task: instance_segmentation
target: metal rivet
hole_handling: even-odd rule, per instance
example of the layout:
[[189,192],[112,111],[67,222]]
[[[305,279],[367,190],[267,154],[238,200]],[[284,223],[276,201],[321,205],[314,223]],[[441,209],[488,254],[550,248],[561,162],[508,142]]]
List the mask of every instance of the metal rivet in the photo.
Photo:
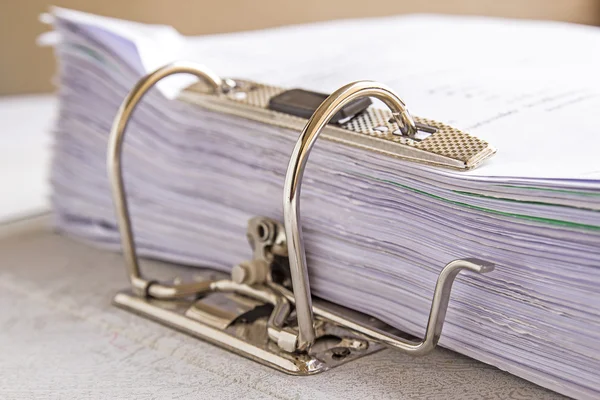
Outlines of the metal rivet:
[[346,347],[336,347],[331,349],[332,357],[333,359],[340,360],[346,357],[350,354],[350,350]]

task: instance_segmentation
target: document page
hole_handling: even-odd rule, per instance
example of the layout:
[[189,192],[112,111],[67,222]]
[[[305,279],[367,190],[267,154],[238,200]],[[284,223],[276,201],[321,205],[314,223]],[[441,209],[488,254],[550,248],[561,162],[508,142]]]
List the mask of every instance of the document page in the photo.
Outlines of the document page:
[[369,79],[384,83],[392,87],[406,103],[412,114],[445,122],[489,141],[499,152],[482,167],[467,173],[472,175],[554,179],[600,180],[600,52],[596,51],[600,37],[600,29],[554,22],[509,21],[481,18],[428,16],[424,15],[336,22],[323,25],[281,28],[237,35],[235,42],[227,35],[187,40],[187,57],[211,66],[224,76],[239,76],[289,87],[299,86],[321,91],[332,91],[351,81]]
[[55,98],[49,94],[40,96],[18,96],[0,99],[0,223],[44,211],[50,209],[48,173],[51,148],[50,131],[55,116],[57,103]]

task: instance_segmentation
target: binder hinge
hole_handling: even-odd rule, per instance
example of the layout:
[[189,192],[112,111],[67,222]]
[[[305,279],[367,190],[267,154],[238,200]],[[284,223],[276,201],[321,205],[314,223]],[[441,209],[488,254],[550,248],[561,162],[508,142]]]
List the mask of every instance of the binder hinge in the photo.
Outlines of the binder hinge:
[[373,318],[311,296],[302,231],[300,227],[300,192],[304,170],[310,152],[317,138],[338,111],[352,101],[369,96],[382,100],[390,109],[403,133],[410,136],[419,129],[400,98],[386,86],[372,81],[353,82],[335,91],[320,105],[306,124],[293,150],[284,181],[283,206],[284,224],[264,217],[254,217],[248,222],[247,237],[253,251],[252,259],[234,266],[230,277],[214,278],[214,271],[204,272],[203,279],[169,284],[145,278],[140,269],[125,192],[121,161],[124,136],[127,124],[136,106],[148,90],[165,77],[179,73],[192,74],[208,82],[214,93],[222,93],[225,87],[221,78],[203,67],[187,63],[176,63],[162,67],[141,79],[124,100],[117,114],[109,137],[108,166],[121,239],[131,288],[116,295],[114,301],[117,305],[272,367],[292,374],[305,375],[323,371],[386,347],[392,348],[414,355],[424,355],[435,347],[440,337],[454,279],[464,269],[484,274],[494,269],[493,263],[473,258],[460,259],[448,263],[440,272],[435,287],[425,335],[421,340],[400,335],[396,330]]

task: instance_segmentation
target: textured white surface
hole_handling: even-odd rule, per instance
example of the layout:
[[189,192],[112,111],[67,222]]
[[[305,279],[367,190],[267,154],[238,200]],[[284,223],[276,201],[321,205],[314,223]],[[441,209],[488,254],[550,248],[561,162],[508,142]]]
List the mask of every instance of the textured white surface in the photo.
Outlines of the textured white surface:
[[[414,398],[437,399],[557,399],[563,397],[486,365],[443,349],[423,358],[413,358],[388,350],[313,377],[294,377],[285,375],[111,306],[111,296],[126,285],[121,256],[96,249],[50,232],[39,225],[25,226],[17,224],[0,230],[0,341],[2,352],[0,359],[0,399],[48,398],[75,399],[107,398],[182,399],[407,399]],[[173,269],[150,261],[145,267],[148,274],[163,278],[174,275]]]

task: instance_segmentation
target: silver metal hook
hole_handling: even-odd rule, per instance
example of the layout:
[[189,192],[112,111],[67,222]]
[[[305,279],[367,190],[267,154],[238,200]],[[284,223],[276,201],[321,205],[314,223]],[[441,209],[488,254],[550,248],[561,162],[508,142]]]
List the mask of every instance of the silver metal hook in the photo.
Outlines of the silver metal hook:
[[287,238],[290,270],[298,324],[298,349],[306,350],[315,342],[315,335],[313,311],[319,315],[388,345],[413,354],[423,354],[434,348],[441,333],[453,281],[457,274],[463,269],[468,269],[476,272],[483,273],[493,270],[493,264],[475,259],[457,260],[447,264],[438,277],[424,341],[418,342],[410,341],[385,332],[350,322],[342,316],[317,308],[313,309],[302,230],[300,223],[300,195],[303,176],[308,157],[320,133],[336,113],[349,103],[363,97],[375,97],[384,102],[391,110],[403,134],[413,136],[417,128],[403,101],[387,86],[371,81],[360,81],[343,86],[328,97],[317,109],[304,128],[293,150],[285,178],[283,204],[285,229]]
[[108,172],[111,185],[124,256],[130,281],[133,289],[137,295],[166,299],[185,297],[204,290],[207,282],[199,282],[170,285],[161,284],[145,279],[141,275],[128,206],[123,180],[122,165],[122,151],[126,129],[132,114],[138,104],[147,92],[161,80],[168,76],[181,73],[185,73],[194,75],[210,84],[215,92],[221,92],[223,85],[221,78],[203,66],[185,62],[177,62],[162,67],[140,79],[126,97],[120,107],[114,120],[109,137],[107,160]]

